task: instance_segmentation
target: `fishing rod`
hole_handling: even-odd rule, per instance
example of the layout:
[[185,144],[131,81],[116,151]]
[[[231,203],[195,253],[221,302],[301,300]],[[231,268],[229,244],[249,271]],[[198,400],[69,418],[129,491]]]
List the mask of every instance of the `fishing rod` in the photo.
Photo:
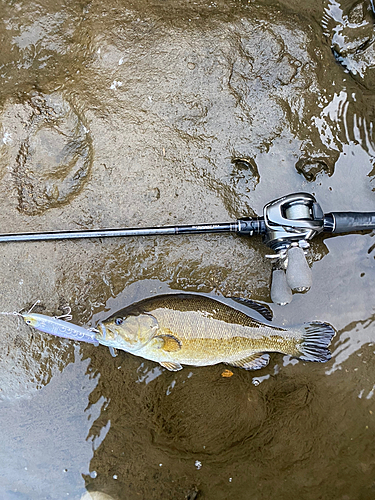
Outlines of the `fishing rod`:
[[251,218],[242,218],[234,222],[227,223],[137,228],[88,230],[12,233],[0,235],[0,242],[38,241],[87,238],[119,237],[165,235],[219,233],[234,233],[247,236],[262,235],[264,243],[273,250],[274,254],[266,256],[273,260],[273,268],[271,288],[271,298],[275,303],[283,305],[289,303],[292,299],[292,292],[304,292],[310,289],[312,281],[311,270],[308,265],[305,254],[310,245],[309,241],[316,235],[323,232],[340,234],[375,229],[375,212],[332,212],[324,215],[321,207],[312,194],[300,192],[281,197],[266,204],[263,210],[263,216]]

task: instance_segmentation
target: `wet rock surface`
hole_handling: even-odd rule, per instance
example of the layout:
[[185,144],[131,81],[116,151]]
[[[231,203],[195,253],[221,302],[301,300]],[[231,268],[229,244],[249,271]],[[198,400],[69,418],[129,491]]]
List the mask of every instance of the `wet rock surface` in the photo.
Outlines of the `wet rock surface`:
[[[33,95],[27,102],[6,106],[4,110],[3,128],[9,130],[7,143],[10,149],[8,168],[12,173],[13,182],[18,194],[18,210],[29,215],[41,213],[52,207],[60,206],[68,202],[77,192],[81,190],[90,171],[92,160],[92,151],[90,135],[88,131],[72,106],[59,93],[48,95]],[[20,142],[19,134],[12,139],[12,128],[17,130],[21,128],[24,136]],[[14,121],[15,115],[19,120],[19,124]],[[11,147],[15,141],[15,147]]]
[[[0,232],[7,232],[223,222],[262,213],[264,204],[287,193],[305,191],[315,194],[325,211],[375,211],[374,192],[375,148],[373,66],[374,15],[372,2],[250,2],[134,2],[42,2],[1,3],[0,104]],[[71,498],[79,500],[88,491],[110,495],[113,499],[248,499],[250,491],[255,498],[372,498],[374,489],[373,414],[373,301],[371,291],[374,281],[373,234],[314,239],[309,257],[314,283],[308,294],[296,296],[286,308],[274,307],[274,323],[291,325],[314,320],[330,321],[338,331],[332,347],[333,359],[328,365],[313,365],[274,355],[268,368],[252,373],[234,369],[232,377],[222,377],[224,367],[186,368],[174,375],[154,364],[123,352],[113,359],[106,348],[75,344],[33,331],[15,317],[0,315],[1,498],[30,500]],[[271,266],[260,238],[241,238],[230,235],[180,236],[9,244],[0,244],[1,273],[0,312],[20,311],[41,300],[35,312],[58,315],[70,304],[75,324],[90,325],[140,298],[164,292],[191,291],[269,301]]]

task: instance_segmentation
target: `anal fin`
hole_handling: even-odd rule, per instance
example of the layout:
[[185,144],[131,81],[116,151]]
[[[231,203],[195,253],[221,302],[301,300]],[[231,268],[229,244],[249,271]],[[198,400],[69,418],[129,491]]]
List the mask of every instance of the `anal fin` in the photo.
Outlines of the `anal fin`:
[[236,361],[234,361],[226,364],[233,366],[242,368],[248,370],[255,370],[260,369],[268,365],[270,360],[270,355],[266,353],[265,354],[257,353]]
[[182,365],[180,363],[168,362],[160,362],[159,364],[163,367],[170,371],[178,371],[183,369]]

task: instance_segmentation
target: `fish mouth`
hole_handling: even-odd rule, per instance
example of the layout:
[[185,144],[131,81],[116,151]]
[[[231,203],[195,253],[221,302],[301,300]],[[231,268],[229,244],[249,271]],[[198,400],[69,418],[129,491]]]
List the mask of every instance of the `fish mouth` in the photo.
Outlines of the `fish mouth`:
[[106,338],[107,332],[104,323],[100,322],[98,326],[99,331],[102,338],[104,341]]
[[133,341],[128,338],[125,342],[121,334],[115,326],[110,325],[106,325],[102,322],[99,322],[96,329],[96,339],[103,345],[116,348],[124,349],[129,352],[137,351],[145,345],[139,345],[139,343],[136,339]]
[[98,340],[103,341],[110,342],[114,340],[115,338],[115,332],[112,331],[110,327],[106,327],[104,323],[103,322],[99,322],[99,323],[96,330],[98,332],[96,336]]

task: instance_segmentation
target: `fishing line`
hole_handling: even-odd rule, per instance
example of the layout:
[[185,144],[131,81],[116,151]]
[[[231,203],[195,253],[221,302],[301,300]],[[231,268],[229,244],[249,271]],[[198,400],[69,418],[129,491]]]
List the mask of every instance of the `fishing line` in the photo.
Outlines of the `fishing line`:
[[23,314],[20,312],[15,311],[11,312],[0,312],[1,315],[21,316],[22,318],[24,315],[25,314],[30,314],[31,312],[40,301],[39,298],[31,307],[28,312]]

